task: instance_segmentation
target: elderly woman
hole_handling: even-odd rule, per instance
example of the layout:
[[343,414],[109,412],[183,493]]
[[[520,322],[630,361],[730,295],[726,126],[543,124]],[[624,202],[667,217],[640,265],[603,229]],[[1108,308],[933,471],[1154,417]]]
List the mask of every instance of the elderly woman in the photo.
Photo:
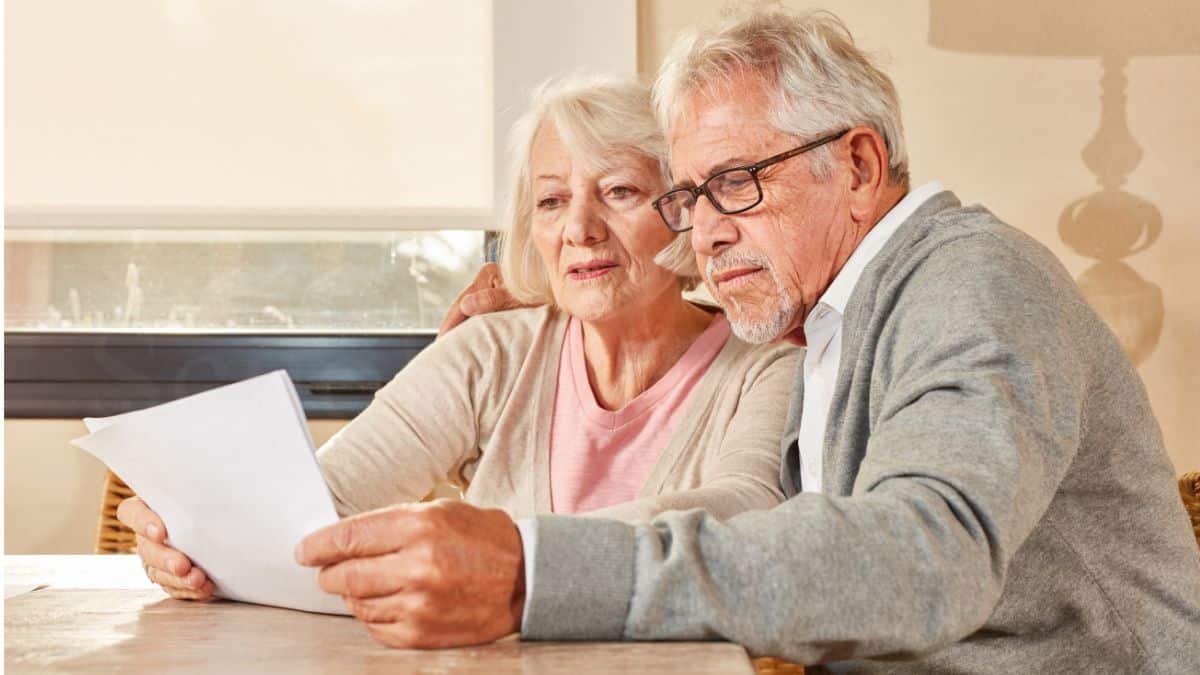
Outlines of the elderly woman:
[[[652,114],[648,90],[637,83],[606,81],[562,82],[543,87],[514,129],[515,181],[501,263],[509,291],[521,301],[545,305],[474,318],[429,346],[377,393],[373,403],[318,451],[318,458],[340,514],[347,515],[422,498],[443,481],[459,486],[468,502],[506,510],[513,518],[542,513],[589,513],[630,520],[644,520],[664,510],[703,508],[722,518],[747,510],[768,508],[783,500],[778,485],[781,433],[799,353],[785,345],[753,346],[734,338],[722,313],[687,301],[680,294],[695,285],[698,275],[689,240],[666,229],[650,202],[668,186],[665,140]],[[179,598],[211,598],[213,584],[180,553],[166,546],[162,522],[137,500],[122,505],[120,518],[139,533],[139,550],[151,579]]]

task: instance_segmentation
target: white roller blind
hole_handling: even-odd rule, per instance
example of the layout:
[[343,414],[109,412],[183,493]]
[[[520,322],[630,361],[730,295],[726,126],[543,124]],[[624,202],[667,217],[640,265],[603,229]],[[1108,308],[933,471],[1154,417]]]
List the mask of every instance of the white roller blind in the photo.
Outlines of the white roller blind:
[[636,72],[636,0],[120,0],[10,0],[6,5],[6,217],[8,228],[108,229],[491,229],[507,188],[505,142],[508,127],[527,104],[529,90],[547,77],[580,70],[632,75]]
[[11,213],[151,214],[260,213],[271,215],[338,213],[397,215],[489,212],[492,207],[492,2],[485,0],[141,0],[98,2],[91,0],[17,0],[6,3],[6,205]]

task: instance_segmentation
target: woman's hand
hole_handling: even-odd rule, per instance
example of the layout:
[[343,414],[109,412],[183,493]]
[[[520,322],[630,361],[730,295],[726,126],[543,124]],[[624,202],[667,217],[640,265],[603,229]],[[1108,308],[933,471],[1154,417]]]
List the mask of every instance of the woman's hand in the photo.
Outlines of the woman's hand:
[[118,520],[136,532],[137,551],[149,580],[161,586],[172,598],[204,601],[214,599],[214,585],[201,569],[194,566],[189,558],[179,551],[165,544],[167,534],[162,520],[137,496],[122,501],[117,510]]

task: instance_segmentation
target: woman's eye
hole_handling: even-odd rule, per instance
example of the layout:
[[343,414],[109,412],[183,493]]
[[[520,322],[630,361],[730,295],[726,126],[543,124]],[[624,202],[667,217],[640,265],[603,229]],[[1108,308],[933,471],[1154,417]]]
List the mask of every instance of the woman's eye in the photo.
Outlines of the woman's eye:
[[557,208],[560,204],[560,199],[556,197],[548,197],[540,199],[537,203],[537,207],[542,210]]
[[619,199],[624,199],[632,196],[636,193],[636,189],[629,186],[619,185],[611,188],[609,192],[612,197]]

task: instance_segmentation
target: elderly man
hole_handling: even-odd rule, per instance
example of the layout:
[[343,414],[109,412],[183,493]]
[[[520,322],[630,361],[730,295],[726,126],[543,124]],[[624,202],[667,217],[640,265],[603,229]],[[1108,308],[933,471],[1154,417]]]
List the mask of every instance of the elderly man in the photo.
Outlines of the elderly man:
[[709,288],[743,340],[790,340],[808,346],[782,444],[784,505],[720,522],[702,511],[672,512],[641,528],[599,519],[547,516],[516,525],[502,513],[455,504],[387,509],[350,519],[304,540],[296,553],[304,564],[325,566],[319,577],[325,589],[348,596],[374,635],[390,645],[435,646],[487,641],[518,629],[528,639],[729,639],[764,653],[836,670],[938,672],[1185,672],[1200,663],[1200,557],[1173,486],[1173,473],[1141,382],[1117,343],[1049,252],[981,207],[964,207],[937,183],[910,189],[897,97],[889,79],[857,49],[845,28],[831,16],[759,12],[679,41],[659,76],[655,99],[669,132],[675,188],[655,201],[668,228],[689,230]]

